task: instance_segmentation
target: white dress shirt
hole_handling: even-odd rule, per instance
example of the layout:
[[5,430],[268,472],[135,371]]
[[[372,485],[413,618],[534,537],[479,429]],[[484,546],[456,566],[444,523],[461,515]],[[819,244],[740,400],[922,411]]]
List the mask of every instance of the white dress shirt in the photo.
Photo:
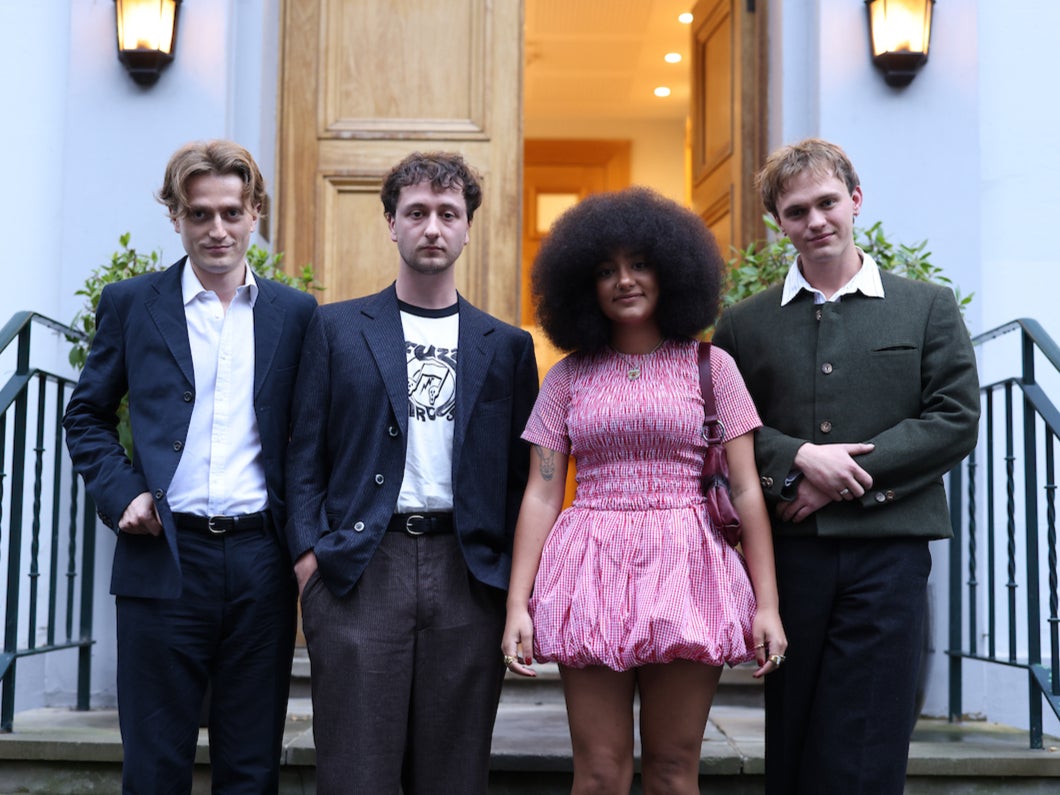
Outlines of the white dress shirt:
[[859,248],[857,250],[862,260],[862,266],[850,281],[829,298],[809,283],[802,274],[797,257],[788,272],[784,284],[780,306],[788,305],[803,289],[814,295],[815,303],[822,304],[829,301],[838,302],[845,295],[860,292],[867,297],[884,298],[884,290],[877,263]]
[[253,402],[255,356],[253,307],[258,295],[258,288],[249,267],[226,312],[217,293],[204,289],[189,260],[184,267],[182,278],[183,300],[194,369],[195,397],[190,423],[177,468],[168,493],[171,510],[206,516],[253,513],[265,509],[268,501],[260,437]]

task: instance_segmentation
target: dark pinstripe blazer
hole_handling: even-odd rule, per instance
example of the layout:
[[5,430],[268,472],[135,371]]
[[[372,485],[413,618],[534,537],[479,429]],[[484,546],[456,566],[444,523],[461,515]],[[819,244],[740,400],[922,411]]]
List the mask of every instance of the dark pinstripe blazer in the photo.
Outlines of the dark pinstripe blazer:
[[[405,342],[394,284],[376,295],[319,307],[307,332],[295,392],[292,436],[288,460],[288,544],[293,560],[312,548],[316,555],[323,583],[338,597],[350,592],[374,553],[395,509],[404,471],[408,426],[407,372]],[[528,475],[530,448],[520,438],[539,389],[536,363],[531,335],[481,311],[459,297],[459,329],[452,471],[455,529],[469,569],[480,582],[507,590],[515,523]]]

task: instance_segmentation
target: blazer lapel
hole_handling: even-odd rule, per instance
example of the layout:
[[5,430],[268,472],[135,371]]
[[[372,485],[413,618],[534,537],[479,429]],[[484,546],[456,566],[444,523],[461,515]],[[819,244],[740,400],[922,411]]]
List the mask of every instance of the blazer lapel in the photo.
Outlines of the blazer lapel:
[[187,256],[164,271],[153,286],[154,293],[145,300],[145,308],[153,320],[161,336],[188,382],[194,385],[194,371],[186,322],[181,285],[181,277]]
[[403,328],[401,322],[395,288],[392,284],[389,288],[376,295],[374,300],[359,309],[371,322],[365,324],[363,333],[368,347],[375,362],[402,433],[408,434],[408,374],[407,363],[404,355],[405,343]]
[[456,471],[460,451],[476,404],[494,355],[493,348],[487,344],[487,337],[493,330],[492,319],[459,296],[459,318],[457,376],[457,401],[454,434],[453,464]]
[[265,279],[254,274],[258,289],[258,295],[253,308],[255,356],[254,399],[256,400],[270,371],[272,361],[284,332],[283,326],[286,311],[279,303],[271,284]]

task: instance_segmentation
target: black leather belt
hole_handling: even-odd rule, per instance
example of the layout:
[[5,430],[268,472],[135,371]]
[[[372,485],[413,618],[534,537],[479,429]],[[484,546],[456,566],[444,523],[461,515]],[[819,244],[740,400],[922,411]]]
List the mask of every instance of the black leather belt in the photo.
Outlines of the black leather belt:
[[387,526],[387,532],[402,532],[415,536],[424,535],[451,534],[453,530],[452,513],[424,513],[393,514]]
[[255,513],[229,516],[224,515],[202,516],[194,514],[174,512],[173,516],[178,529],[186,529],[213,535],[223,535],[248,530],[259,530],[265,527],[268,520],[268,511],[263,511]]

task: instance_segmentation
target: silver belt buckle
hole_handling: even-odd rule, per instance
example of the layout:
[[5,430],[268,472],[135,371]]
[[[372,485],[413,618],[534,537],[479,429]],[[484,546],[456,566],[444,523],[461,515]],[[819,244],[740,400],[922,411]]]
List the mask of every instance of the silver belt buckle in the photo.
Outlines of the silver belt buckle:
[[426,517],[416,514],[414,514],[409,516],[406,520],[405,530],[409,535],[416,536],[422,535],[427,531],[414,531],[411,527],[411,521],[418,519],[423,519]]
[[222,528],[220,529],[216,528],[214,523],[216,519],[225,518],[221,516],[216,515],[208,517],[207,527],[210,533],[216,535],[225,535],[229,530]]

